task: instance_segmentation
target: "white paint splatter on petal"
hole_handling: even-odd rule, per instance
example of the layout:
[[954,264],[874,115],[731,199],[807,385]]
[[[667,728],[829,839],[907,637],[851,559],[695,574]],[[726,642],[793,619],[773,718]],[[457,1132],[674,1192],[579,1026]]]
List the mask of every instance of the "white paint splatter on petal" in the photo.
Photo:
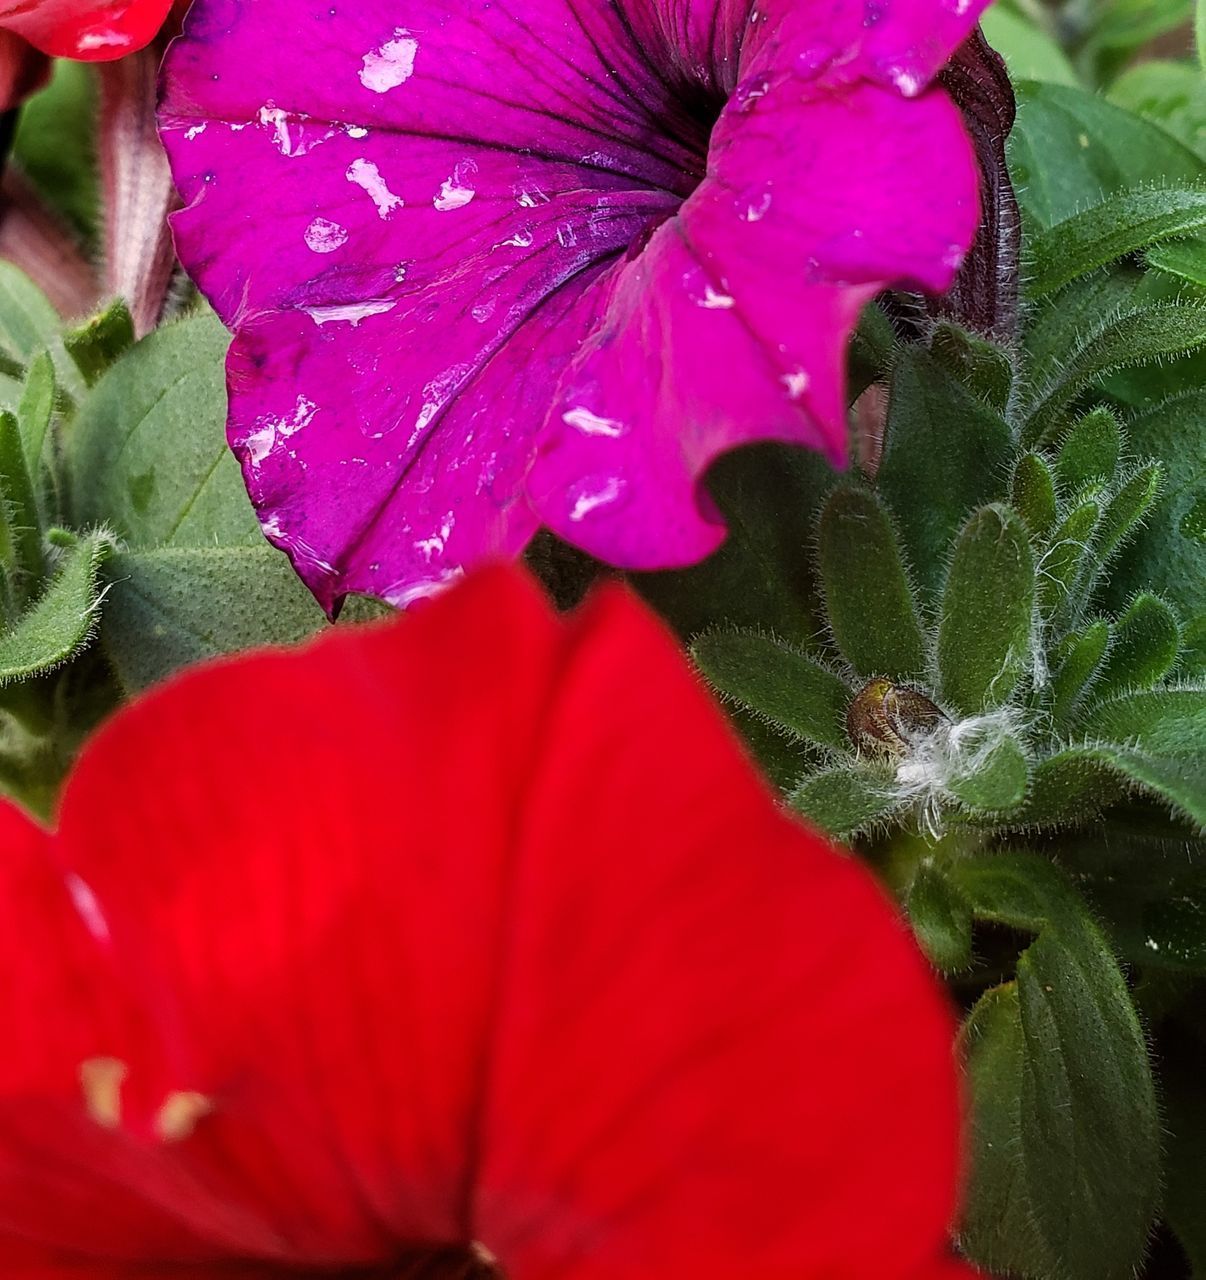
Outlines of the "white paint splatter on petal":
[[416,58],[419,47],[418,42],[406,28],[396,28],[392,38],[377,49],[364,55],[359,78],[364,87],[378,94],[384,94],[408,81],[414,72]]
[[207,128],[207,123],[201,123],[188,129],[185,134],[186,140],[191,141],[204,134]]
[[376,164],[362,157],[355,160],[349,167],[346,173],[347,180],[358,186],[366,192],[374,202],[379,216],[384,219],[405,205],[403,199],[390,191]]
[[292,418],[267,415],[256,419],[256,429],[244,439],[243,446],[248,452],[249,460],[253,468],[261,465],[278,443],[291,437],[310,424],[318,410],[318,406],[304,395],[298,395]]
[[457,165],[450,177],[442,183],[440,191],[433,201],[434,207],[437,211],[452,211],[468,205],[478,194],[471,184],[471,180],[478,170],[474,161],[466,161]]
[[781,381],[786,388],[791,399],[798,400],[805,394],[810,384],[810,376],[806,371],[799,369],[781,376]]
[[585,434],[610,438],[620,438],[625,432],[625,425],[620,421],[598,415],[583,406],[577,406],[563,413],[562,418],[566,424]]
[[735,307],[735,299],[731,296],[716,290],[710,285],[706,285],[703,298],[699,299],[697,305],[707,310],[726,310]]
[[601,488],[589,490],[578,497],[570,513],[570,521],[580,522],[597,509],[614,503],[621,495],[624,485],[620,479],[612,477]]
[[346,322],[354,328],[367,318],[387,313],[395,308],[397,302],[387,299],[375,299],[357,303],[306,308],[306,314],[319,326],[329,323]]
[[320,217],[313,220],[306,229],[304,236],[307,245],[314,253],[327,254],[336,251],[347,242],[349,234],[346,228],[335,222]]

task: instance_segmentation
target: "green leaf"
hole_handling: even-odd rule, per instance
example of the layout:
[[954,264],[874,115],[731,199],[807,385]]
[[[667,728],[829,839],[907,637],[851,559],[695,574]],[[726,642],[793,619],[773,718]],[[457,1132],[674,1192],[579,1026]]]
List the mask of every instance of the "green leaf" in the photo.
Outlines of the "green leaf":
[[1069,747],[1037,762],[1033,771],[1030,789],[1025,806],[1012,820],[1019,826],[1049,828],[1073,824],[1094,816],[1126,796],[1127,780],[1119,773],[1112,753],[1093,747]]
[[102,595],[99,584],[101,566],[112,550],[112,541],[105,533],[95,533],[85,537],[64,551],[60,566],[42,596],[14,626],[0,634],[0,685],[46,673],[66,662],[86,646],[95,628]]
[[48,350],[53,357],[62,389],[74,400],[85,391],[82,376],[66,352],[58,333],[60,325],[58,314],[43,292],[22,272],[10,263],[0,260],[0,351],[6,352],[22,366],[27,365],[41,350]]
[[963,859],[951,865],[951,875],[979,918],[1038,934],[1018,962],[1016,983],[989,993],[971,1014],[965,1034],[975,1101],[972,1186],[963,1241],[974,1261],[991,1271],[1092,1280],[1129,1280],[1144,1253],[1159,1194],[1160,1124],[1145,1040],[1125,980],[1106,941],[1079,896],[1047,861],[1022,854]]
[[225,439],[226,400],[224,360],[229,337],[212,313],[205,312],[150,334],[104,375],[79,409],[69,443],[72,490],[75,500],[74,524],[109,522],[133,549],[163,546],[259,546],[263,539],[237,463]]
[[920,944],[934,965],[944,973],[955,973],[970,968],[972,957],[972,915],[970,905],[941,868],[928,861],[921,865],[910,887],[906,905],[911,924]]
[[1092,565],[1096,563],[1094,537],[1102,511],[1096,501],[1088,501],[1072,510],[1053,535],[1039,566],[1039,601],[1045,613],[1051,614],[1076,598],[1077,590],[1089,575]]
[[1023,349],[1022,364],[1026,371],[1025,386],[1032,392],[1049,384],[1060,372],[1088,334],[1096,332],[1106,320],[1133,310],[1142,299],[1147,277],[1141,269],[1128,263],[1122,263],[1110,270],[1079,278],[1056,293],[1031,304],[1022,336]]
[[698,566],[686,570],[633,575],[634,586],[684,636],[691,637],[711,627],[728,624],[768,629],[801,647],[811,647],[822,624],[817,608],[818,593],[811,550],[819,510],[837,475],[821,455],[799,448],[764,443],[722,456],[708,473],[708,486],[730,529],[721,549]]
[[1141,593],[1134,600],[1117,624],[1107,660],[1096,692],[1099,697],[1109,697],[1125,690],[1149,689],[1161,681],[1175,666],[1181,643],[1181,629],[1175,613],[1163,599],[1148,593]]
[[[1202,585],[1206,580],[1206,530],[1198,516],[1206,507],[1206,389],[1169,400],[1128,423],[1128,434],[1137,455],[1159,458],[1167,478],[1156,499],[1157,484],[1149,474],[1147,490],[1142,490],[1138,479],[1132,482],[1134,493],[1129,508],[1145,519],[1115,560],[1101,594],[1105,606],[1119,611],[1137,591],[1154,591],[1173,604],[1191,633],[1194,621],[1206,614]],[[1190,657],[1189,667],[1206,673],[1206,647]]]
[[893,375],[883,460],[877,476],[877,490],[889,506],[900,533],[921,599],[928,605],[934,603],[940,593],[950,545],[972,510],[1005,497],[1006,480],[1015,450],[1011,430],[1001,416],[953,376],[934,356],[915,346],[902,351]]
[[1031,789],[1024,810],[1010,820],[1021,826],[1046,827],[1066,826],[1090,818],[1123,799],[1130,792],[1144,793],[1201,827],[1206,827],[1206,765],[1191,757],[1148,753],[1141,748],[1105,744],[1070,747],[1040,762],[1034,770]]
[[1163,469],[1158,463],[1140,469],[1125,479],[1104,509],[1097,535],[1098,554],[1103,563],[1107,562],[1137,529],[1140,523],[1148,513],[1160,492],[1163,478]]
[[1024,750],[1014,737],[1006,735],[986,745],[970,767],[966,768],[948,783],[951,792],[965,807],[977,815],[1000,816],[1008,815],[1020,807],[1026,799],[1030,770]]
[[1035,298],[1049,293],[1076,278],[1142,249],[1206,231],[1206,190],[1186,185],[1133,190],[1113,196],[1050,227],[1031,240],[1027,292]]
[[1057,724],[1063,723],[1075,710],[1083,697],[1095,680],[1104,660],[1111,636],[1111,626],[1105,619],[1095,619],[1071,641],[1067,654],[1052,681],[1052,719]]
[[68,353],[76,363],[89,387],[123,354],[133,345],[135,337],[133,320],[125,301],[119,298],[110,303],[105,310],[65,335],[64,344]]
[[808,776],[789,794],[788,801],[792,808],[835,837],[842,838],[871,829],[897,812],[902,806],[889,772],[860,764],[829,768]]
[[1037,80],[1070,85],[1079,83],[1076,71],[1056,41],[1038,29],[1034,23],[1019,16],[998,4],[983,15],[982,26],[984,34],[990,45],[1004,57],[1011,77],[1014,81]]
[[1015,373],[1013,357],[1001,347],[948,321],[937,323],[930,340],[930,351],[935,361],[964,386],[985,402],[998,414],[1004,414],[1010,398]]
[[26,464],[20,429],[16,418],[11,413],[0,411],[0,488],[12,541],[11,553],[13,560],[9,567],[19,583],[38,580],[45,570],[39,514]]
[[1133,745],[1145,753],[1156,756],[1201,755],[1206,741],[1206,690],[1188,688],[1133,693],[1097,704],[1081,722],[1080,729],[1087,737],[1101,742]]
[[1048,228],[1099,202],[1112,193],[1146,184],[1192,183],[1202,178],[1206,168],[1193,152],[1158,126],[1108,102],[1092,92],[1056,84],[1027,83],[1018,86],[1018,120],[1009,142],[1010,167],[1025,219],[1033,228]]
[[103,618],[102,641],[124,687],[133,693],[183,667],[208,658],[266,644],[296,642],[313,634],[325,624],[322,613],[283,555],[266,544],[246,547],[172,547],[114,555],[107,572],[111,587]]
[[1206,291],[1206,238],[1192,238],[1184,241],[1164,245],[1146,252],[1145,261],[1148,267],[1164,273],[1178,281],[1192,286],[1197,290]]
[[1008,507],[992,506],[981,509],[970,519],[957,540],[942,601],[938,646],[938,661],[942,701],[960,715],[973,715],[1007,703],[1028,665],[1035,590],[1035,565],[1027,529]]
[[831,631],[839,650],[858,674],[865,676],[880,675],[901,681],[921,674],[926,664],[925,645],[902,558],[898,536],[887,511],[873,493],[852,487],[835,489],[822,511],[819,527],[819,563]]
[[1062,415],[1078,396],[1114,371],[1194,351],[1206,345],[1206,307],[1195,303],[1167,302],[1140,307],[1110,319],[1071,353],[1066,364],[1051,379],[1024,413],[1023,441],[1031,445],[1043,443],[1057,432]]
[[1109,409],[1097,408],[1082,418],[1073,427],[1060,447],[1056,464],[1056,472],[1064,492],[1075,496],[1088,488],[1099,489],[1113,479],[1121,455],[1123,442],[1121,427]]
[[843,750],[851,747],[845,728],[845,715],[853,694],[840,678],[798,650],[774,638],[747,630],[719,629],[701,635],[691,647],[695,660],[716,689],[758,713],[792,736],[814,744]]
[[1033,538],[1042,540],[1049,533],[1057,517],[1057,504],[1053,474],[1046,461],[1040,455],[1029,453],[1019,459],[1012,482],[1010,501],[1026,525]]
[[34,357],[27,370],[25,384],[18,406],[17,414],[28,472],[36,485],[42,469],[43,455],[55,407],[56,389],[55,366],[48,352],[41,352]]
[[1201,156],[1206,142],[1206,81],[1199,68],[1189,63],[1146,57],[1121,74],[1110,87],[1108,96],[1112,102],[1155,123]]

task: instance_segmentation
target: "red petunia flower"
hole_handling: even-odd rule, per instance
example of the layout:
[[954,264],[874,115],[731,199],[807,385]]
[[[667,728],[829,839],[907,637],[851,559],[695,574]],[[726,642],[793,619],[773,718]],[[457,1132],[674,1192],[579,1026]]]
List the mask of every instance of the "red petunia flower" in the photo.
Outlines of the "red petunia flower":
[[516,573],[489,570],[404,622],[334,633],[304,651],[249,656],[188,674],[118,716],[98,737],[69,783],[55,835],[0,807],[0,1018],[0,1273],[8,1280],[258,1280],[504,1274],[515,1280],[951,1280],[967,1272],[944,1255],[957,1175],[957,1092],[948,1011],[916,951],[866,871],[782,815],[668,637],[623,591],[606,591],[566,625]]
[[106,61],[123,56],[147,45],[160,30],[175,0],[0,0],[0,30],[14,33],[45,54],[88,61]]

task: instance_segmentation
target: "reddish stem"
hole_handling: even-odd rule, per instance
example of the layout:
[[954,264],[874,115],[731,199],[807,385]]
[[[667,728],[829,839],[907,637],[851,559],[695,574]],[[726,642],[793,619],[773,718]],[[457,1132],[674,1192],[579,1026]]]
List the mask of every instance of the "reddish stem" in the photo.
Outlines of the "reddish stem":
[[105,216],[103,286],[106,297],[124,297],[130,309],[139,338],[155,327],[163,312],[176,260],[166,217],[178,203],[168,164],[155,128],[156,82],[163,44],[158,42],[144,51],[98,66],[100,89],[98,152],[104,191]]
[[64,319],[76,319],[93,310],[98,300],[99,286],[93,267],[81,252],[75,238],[63,222],[49,210],[24,176],[10,166],[0,182],[0,256],[18,266],[41,288]]

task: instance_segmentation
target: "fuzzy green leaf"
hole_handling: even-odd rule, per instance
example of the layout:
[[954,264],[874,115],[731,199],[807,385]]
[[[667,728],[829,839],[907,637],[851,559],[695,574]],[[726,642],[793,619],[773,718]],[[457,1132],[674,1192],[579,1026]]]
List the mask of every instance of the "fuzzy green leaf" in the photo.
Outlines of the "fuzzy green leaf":
[[81,406],[70,437],[70,460],[76,524],[110,522],[133,549],[161,546],[255,546],[263,539],[236,460],[226,443],[225,353],[230,337],[212,313],[206,312],[153,332],[106,373]]
[[1080,730],[1086,737],[1108,743],[1125,743],[1152,755],[1200,755],[1206,742],[1206,690],[1187,688],[1134,693],[1099,704],[1081,721]]
[[133,345],[135,338],[133,321],[126,302],[120,298],[115,300],[103,311],[64,336],[64,346],[76,364],[89,387],[123,354]]
[[844,838],[869,829],[901,809],[901,802],[893,789],[891,774],[859,763],[822,770],[807,777],[787,796],[791,807],[834,837]]
[[1057,84],[1028,83],[1017,86],[1018,120],[1009,143],[1010,168],[1024,216],[1033,227],[1048,228],[1099,202],[1112,193],[1152,183],[1195,183],[1206,173],[1202,161],[1188,148],[1158,126],[1112,104],[1094,92]]
[[1074,637],[1068,647],[1066,655],[1052,681],[1052,718],[1058,724],[1064,722],[1074,711],[1100,670],[1111,638],[1111,626],[1105,619],[1096,619]]
[[57,386],[54,363],[48,352],[39,352],[30,363],[16,414],[20,429],[28,472],[37,488],[42,469],[44,450],[54,412]]
[[1101,488],[1113,479],[1122,450],[1122,431],[1117,419],[1106,408],[1097,408],[1075,424],[1060,448],[1056,464],[1056,474],[1065,493],[1076,495],[1089,488]]
[[1148,267],[1199,289],[1206,290],[1206,238],[1197,237],[1180,242],[1171,243],[1150,251],[1144,256]]
[[1078,396],[1114,371],[1185,354],[1206,346],[1206,307],[1199,304],[1174,301],[1141,306],[1109,320],[1082,342],[1029,406],[1024,418],[1023,441],[1031,445],[1042,443],[1057,431],[1064,412]]
[[43,292],[20,269],[0,259],[0,351],[8,354],[21,366],[27,365],[40,351],[48,350],[53,357],[63,391],[74,399],[83,394],[85,384],[77,368],[66,352],[58,333],[60,325],[59,316]]
[[1035,564],[1027,530],[1018,517],[1007,507],[991,506],[978,510],[959,535],[942,599],[938,651],[942,701],[960,715],[973,715],[1007,703],[1028,663],[1035,588]]
[[1040,560],[1038,598],[1045,613],[1052,613],[1076,598],[1078,591],[1087,581],[1098,563],[1094,539],[1102,511],[1096,501],[1089,501],[1075,508],[1064,520],[1051,538],[1049,547]]
[[949,784],[950,790],[963,805],[977,815],[1004,816],[1016,810],[1026,799],[1030,770],[1026,755],[1017,740],[1010,736],[1003,736],[989,747],[975,765],[952,779]]
[[1040,455],[1029,453],[1019,459],[1013,478],[1010,501],[1035,539],[1042,539],[1049,533],[1057,517],[1057,502],[1053,475],[1046,461]]
[[903,350],[893,373],[884,454],[877,478],[877,490],[889,506],[900,531],[920,597],[928,606],[938,598],[951,543],[972,510],[1005,497],[1005,483],[1014,452],[1012,433],[1001,415],[965,386],[931,354],[918,347]]
[[1004,414],[1010,398],[1014,376],[1013,358],[1002,348],[945,320],[936,326],[930,340],[930,350],[934,359],[961,383],[989,405],[997,413]]
[[1098,553],[1103,563],[1111,558],[1135,531],[1150,510],[1161,490],[1163,471],[1159,464],[1152,464],[1137,471],[1126,479],[1106,505],[1097,535]]
[[1140,593],[1116,625],[1114,636],[1097,691],[1100,697],[1109,697],[1125,690],[1149,689],[1161,681],[1175,666],[1181,643],[1181,630],[1176,614],[1165,601],[1149,593]]
[[102,624],[102,642],[123,686],[133,693],[183,667],[211,657],[266,644],[297,642],[323,628],[324,616],[283,555],[266,544],[251,547],[171,548],[124,553],[113,557],[107,573],[111,586]]
[[32,484],[28,473],[21,434],[17,419],[10,413],[0,410],[0,490],[12,539],[13,575],[18,582],[37,581],[44,571],[40,518]]
[[934,965],[946,974],[968,969],[972,958],[972,915],[970,905],[940,867],[926,861],[919,869],[910,887],[906,905],[911,924],[920,944]]
[[[1206,599],[1201,585],[1206,581],[1206,528],[1201,517],[1206,508],[1206,389],[1164,401],[1127,424],[1132,447],[1139,456],[1157,458],[1165,471],[1163,486],[1149,472],[1145,489],[1138,476],[1130,483],[1130,512],[1120,511],[1117,523],[1137,509],[1142,528],[1132,519],[1129,540],[1116,556],[1101,592],[1104,605],[1119,611],[1133,595],[1142,590],[1156,592],[1175,606],[1188,632],[1195,633],[1195,621],[1206,617]],[[1206,672],[1206,636],[1200,648],[1182,658],[1182,670]]]
[[1115,195],[1058,223],[1034,238],[1030,245],[1030,267],[1027,288],[1032,297],[1050,293],[1078,276],[1087,274],[1130,253],[1206,230],[1206,191],[1196,187],[1174,186],[1134,190]]
[[690,569],[634,575],[634,585],[683,636],[689,637],[720,624],[769,629],[799,646],[809,648],[822,626],[811,550],[819,511],[837,476],[826,460],[812,451],[766,443],[723,455],[708,472],[708,488],[730,530],[719,551]]
[[1149,754],[1141,748],[1105,744],[1068,748],[1040,762],[1034,770],[1031,789],[1024,809],[1014,820],[1020,825],[1051,828],[1080,822],[1119,802],[1131,791],[1143,792],[1199,826],[1206,827],[1206,764],[1192,756]]
[[1145,1040],[1124,978],[1102,934],[1080,898],[1047,861],[1021,854],[965,859],[952,865],[952,875],[977,917],[1038,934],[1019,960],[1016,983],[991,991],[973,1011],[965,1032],[974,1097],[973,1176],[963,1240],[973,1259],[990,1271],[1040,1276],[1062,1275],[1081,1280],[1129,1280],[1144,1252],[1160,1189],[1160,1124]]
[[899,539],[887,511],[872,492],[843,486],[832,493],[822,512],[819,527],[819,563],[830,627],[839,650],[858,674],[865,676],[882,675],[899,681],[917,677],[925,668],[925,644],[902,557]]
[[795,737],[825,747],[848,749],[850,744],[845,728],[845,714],[853,694],[843,680],[796,649],[780,641],[752,631],[730,629],[710,631],[699,637],[692,647],[693,657],[710,681],[718,690],[748,707]]
[[100,579],[101,566],[112,550],[112,542],[105,534],[97,533],[83,538],[64,551],[60,567],[40,598],[13,627],[0,634],[0,685],[45,673],[66,662],[86,646],[95,628],[101,598]]

